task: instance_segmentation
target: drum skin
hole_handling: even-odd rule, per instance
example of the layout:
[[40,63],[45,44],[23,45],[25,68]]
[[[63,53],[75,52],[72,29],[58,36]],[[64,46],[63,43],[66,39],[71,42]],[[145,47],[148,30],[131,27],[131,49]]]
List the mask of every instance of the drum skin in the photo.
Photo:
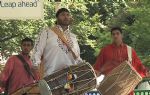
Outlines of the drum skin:
[[127,95],[137,86],[140,81],[142,81],[142,78],[131,65],[132,64],[127,61],[126,61],[122,63],[114,69],[107,75],[106,76],[102,82],[100,84],[98,88],[98,89],[102,94],[103,95]]

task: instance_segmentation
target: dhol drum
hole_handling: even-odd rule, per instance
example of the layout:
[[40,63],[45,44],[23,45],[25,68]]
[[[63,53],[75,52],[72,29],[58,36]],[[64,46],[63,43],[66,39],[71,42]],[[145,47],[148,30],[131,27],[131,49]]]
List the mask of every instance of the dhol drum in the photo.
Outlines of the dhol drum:
[[82,64],[74,65],[70,66],[58,71],[57,71],[41,80],[37,83],[30,85],[29,85],[25,87],[20,89],[13,94],[11,95],[83,95],[84,93],[93,89],[96,88],[96,75],[92,67],[89,63],[80,63]]
[[134,91],[134,89],[142,79],[142,78],[136,71],[131,64],[132,63],[130,63],[127,61],[125,61],[114,69],[107,75],[106,76],[103,81],[102,81],[97,89],[103,94],[101,95],[128,95],[133,89]]
[[70,66],[62,70],[56,72],[44,78],[44,79],[47,83],[49,86],[50,90],[52,94],[53,95],[81,95],[86,92],[91,90],[92,89],[96,88],[96,75],[92,67],[89,63],[80,63],[82,64],[74,65]]

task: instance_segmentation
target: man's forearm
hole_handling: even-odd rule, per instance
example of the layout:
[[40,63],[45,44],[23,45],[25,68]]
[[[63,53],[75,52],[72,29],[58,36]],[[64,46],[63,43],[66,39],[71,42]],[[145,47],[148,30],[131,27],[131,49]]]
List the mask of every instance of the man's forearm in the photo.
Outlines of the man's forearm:
[[95,69],[96,76],[99,77],[102,73],[96,70]]

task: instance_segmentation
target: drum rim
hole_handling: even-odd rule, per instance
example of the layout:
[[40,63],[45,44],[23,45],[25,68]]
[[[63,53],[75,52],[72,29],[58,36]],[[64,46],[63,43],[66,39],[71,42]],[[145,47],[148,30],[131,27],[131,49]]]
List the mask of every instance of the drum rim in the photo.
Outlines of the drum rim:
[[97,77],[94,69],[91,64],[90,64],[87,62],[84,63],[86,64],[91,68],[95,78],[96,83],[95,88],[97,88],[97,78],[96,80]]
[[[38,81],[38,85],[40,93],[41,95],[41,88],[40,83],[44,83],[44,84],[48,90],[50,94],[51,95],[53,94],[50,87],[44,79],[42,79]],[[48,88],[49,86],[49,90]]]

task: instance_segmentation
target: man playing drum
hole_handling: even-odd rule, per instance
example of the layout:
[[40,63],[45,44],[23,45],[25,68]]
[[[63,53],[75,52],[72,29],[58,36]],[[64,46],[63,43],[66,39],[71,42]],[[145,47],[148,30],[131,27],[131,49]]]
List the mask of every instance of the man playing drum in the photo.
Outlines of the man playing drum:
[[[29,54],[33,46],[33,42],[30,38],[26,38],[22,40],[21,45],[22,52],[18,55],[14,55],[9,58],[0,76],[0,87],[4,87],[5,89],[5,93],[8,93],[6,94],[10,95],[18,89],[19,89],[25,86],[35,82],[35,80],[38,80],[38,75],[37,77],[36,71],[33,70],[31,66],[32,66],[32,62],[31,62]],[[28,71],[27,70],[25,66],[26,65],[30,66],[28,67]],[[30,69],[31,71],[29,72],[33,74],[31,76],[28,72]],[[25,62],[26,60],[26,63],[23,62],[22,59],[19,58],[22,57]],[[19,56],[20,56],[20,57],[17,57]]]
[[[127,45],[123,43],[123,38],[122,29],[119,27],[115,27],[111,29],[111,34],[113,42],[112,44],[108,45],[103,48],[102,49],[99,55],[95,64],[94,63],[94,68],[98,76],[102,74],[106,75],[116,67],[126,60],[128,60],[128,58]],[[132,65],[139,74],[143,77],[147,76],[147,69],[143,66],[134,49],[132,47],[132,61],[131,63]],[[131,92],[130,95],[133,95],[133,92]]]
[[[76,35],[72,33],[70,28],[69,25],[71,24],[72,20],[72,18],[68,9],[64,8],[62,8],[57,11],[56,16],[57,21],[55,26],[51,28],[49,27],[43,29],[40,33],[35,43],[33,54],[33,61],[35,69],[37,69],[37,68],[41,62],[42,62],[44,68],[44,77],[45,77],[53,73],[66,67],[74,64],[78,64],[81,60],[80,55],[80,51],[76,36]],[[60,39],[60,36],[66,39],[66,41],[65,43],[61,37]],[[71,52],[74,52],[77,57],[75,58],[74,59],[74,54]],[[61,35],[58,34],[60,33]],[[42,61],[40,60],[42,59]]]

